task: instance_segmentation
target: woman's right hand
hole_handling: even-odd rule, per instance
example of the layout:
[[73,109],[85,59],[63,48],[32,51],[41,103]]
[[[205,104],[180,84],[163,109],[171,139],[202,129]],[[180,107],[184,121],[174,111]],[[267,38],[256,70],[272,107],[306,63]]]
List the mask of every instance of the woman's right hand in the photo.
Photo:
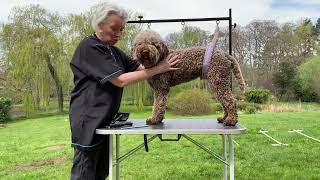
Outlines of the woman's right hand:
[[163,73],[168,71],[180,69],[175,66],[176,65],[180,62],[179,55],[173,55],[172,53],[170,54],[162,61],[157,65],[157,68],[159,68],[159,70]]

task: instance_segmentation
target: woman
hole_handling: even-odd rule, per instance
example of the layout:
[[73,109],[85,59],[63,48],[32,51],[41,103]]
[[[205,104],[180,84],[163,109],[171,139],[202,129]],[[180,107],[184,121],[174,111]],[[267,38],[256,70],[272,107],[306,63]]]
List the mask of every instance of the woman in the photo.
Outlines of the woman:
[[114,46],[121,37],[123,33],[127,18],[127,14],[123,9],[111,4],[103,3],[98,6],[93,16],[92,23],[95,33],[92,35],[83,39],[78,46],[70,63],[72,71],[74,75],[74,88],[71,93],[70,110],[70,122],[72,137],[72,145],[74,148],[74,158],[71,173],[71,179],[105,179],[108,175],[108,136],[95,135],[95,129],[107,126],[118,111],[121,100],[123,87],[127,85],[147,79],[157,74],[172,70],[177,70],[173,66],[179,62],[178,57],[171,55],[157,66],[149,69],[146,69],[136,61],[131,60],[119,49]]

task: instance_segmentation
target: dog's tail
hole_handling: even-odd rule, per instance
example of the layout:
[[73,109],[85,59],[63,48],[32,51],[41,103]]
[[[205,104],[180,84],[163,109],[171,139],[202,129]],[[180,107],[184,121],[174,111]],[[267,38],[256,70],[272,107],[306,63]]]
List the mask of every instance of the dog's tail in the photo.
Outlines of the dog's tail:
[[244,92],[245,86],[245,82],[242,74],[241,71],[240,67],[236,59],[230,55],[228,55],[228,57],[232,64],[232,67],[233,73],[239,85],[239,89],[240,88],[242,92]]

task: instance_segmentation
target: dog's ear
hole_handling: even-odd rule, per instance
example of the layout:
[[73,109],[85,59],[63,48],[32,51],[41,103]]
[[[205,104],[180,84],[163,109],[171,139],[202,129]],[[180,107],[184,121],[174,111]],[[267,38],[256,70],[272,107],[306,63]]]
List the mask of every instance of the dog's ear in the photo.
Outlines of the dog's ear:
[[138,44],[136,39],[135,38],[132,44],[132,57],[135,59],[137,59],[137,54],[136,56],[137,52],[137,48]]
[[162,48],[161,49],[162,51],[160,56],[160,60],[161,60],[168,56],[169,52],[168,48],[167,47],[164,43],[161,43]]

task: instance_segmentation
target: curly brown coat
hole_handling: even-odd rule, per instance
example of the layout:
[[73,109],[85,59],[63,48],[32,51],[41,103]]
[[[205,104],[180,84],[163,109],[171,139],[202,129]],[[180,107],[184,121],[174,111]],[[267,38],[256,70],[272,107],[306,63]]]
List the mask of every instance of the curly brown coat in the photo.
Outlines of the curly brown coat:
[[[149,79],[148,82],[153,90],[154,92],[154,103],[152,116],[147,119],[147,124],[157,124],[161,123],[164,117],[168,95],[170,88],[171,87],[181,83],[190,81],[202,75],[202,70],[204,55],[206,50],[205,47],[191,47],[191,48],[175,50],[170,52],[170,53],[179,54],[181,62],[178,65],[179,70],[166,72],[166,73],[156,75]],[[210,88],[214,93],[219,102],[222,104],[224,111],[224,117],[218,119],[219,122],[229,126],[234,126],[237,122],[237,116],[236,101],[231,92],[230,83],[231,73],[233,72],[239,84],[240,89],[243,91],[245,87],[244,79],[243,79],[239,65],[235,59],[227,53],[219,49],[215,49],[208,68],[208,84]],[[133,44],[133,56],[142,64],[147,68],[153,67],[163,60],[169,53],[168,49],[162,40],[160,35],[153,31],[148,30],[139,33],[135,38]]]

